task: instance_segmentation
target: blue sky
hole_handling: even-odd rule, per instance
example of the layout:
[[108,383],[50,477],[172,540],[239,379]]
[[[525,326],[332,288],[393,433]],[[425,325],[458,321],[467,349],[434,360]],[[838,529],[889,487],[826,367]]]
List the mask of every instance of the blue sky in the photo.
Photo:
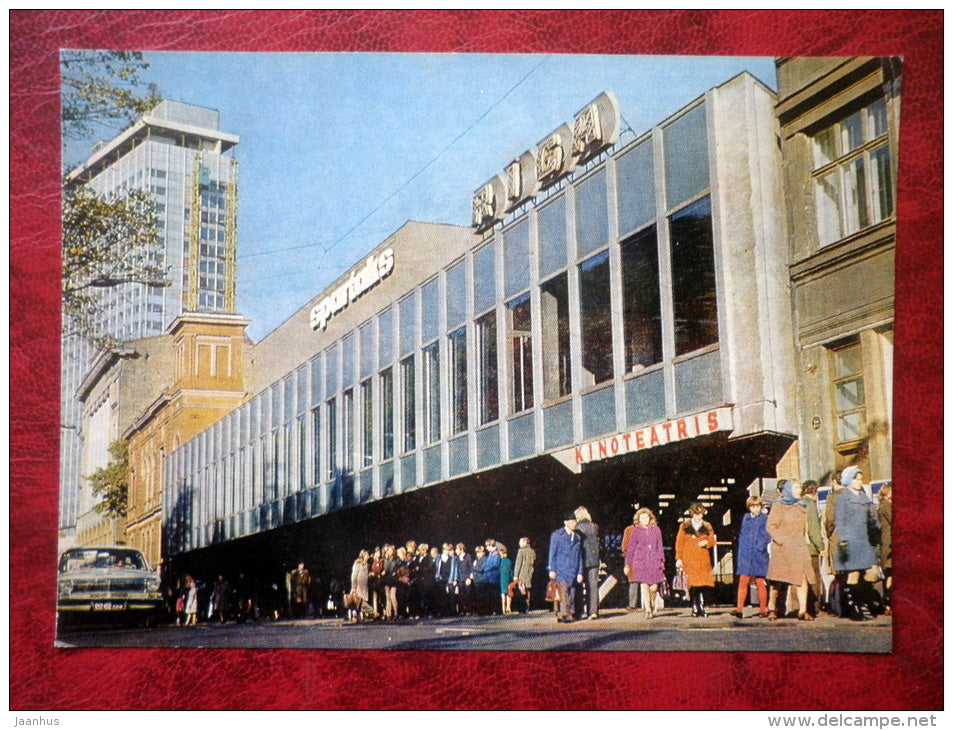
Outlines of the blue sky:
[[[239,163],[238,311],[252,320],[248,333],[257,342],[409,219],[469,225],[472,193],[516,156],[535,145],[604,90],[612,91],[619,101],[624,123],[640,134],[709,89],[746,69],[773,89],[777,87],[773,58],[541,55],[298,53],[209,53],[153,52],[145,54],[150,67],[143,77],[157,84],[162,97],[218,109],[222,130],[240,136],[237,152]],[[80,154],[74,145],[66,154],[82,159],[88,151],[88,143]]]

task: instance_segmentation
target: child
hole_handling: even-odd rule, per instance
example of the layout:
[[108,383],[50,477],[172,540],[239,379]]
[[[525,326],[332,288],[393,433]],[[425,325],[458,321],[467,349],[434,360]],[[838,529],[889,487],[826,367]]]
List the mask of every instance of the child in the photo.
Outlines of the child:
[[762,509],[762,501],[760,497],[752,496],[745,502],[749,512],[742,520],[739,536],[736,569],[739,578],[736,608],[731,614],[737,618],[743,618],[743,611],[748,593],[751,579],[756,581],[759,605],[759,617],[763,618],[767,616],[767,588],[765,578],[768,567],[768,546],[771,539],[766,530],[767,516]]

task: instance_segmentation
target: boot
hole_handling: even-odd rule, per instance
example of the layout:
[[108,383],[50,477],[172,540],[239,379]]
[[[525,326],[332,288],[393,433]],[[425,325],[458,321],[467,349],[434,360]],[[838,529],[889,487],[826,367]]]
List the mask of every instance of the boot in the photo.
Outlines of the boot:
[[700,596],[700,591],[696,588],[690,589],[691,607],[692,605],[691,614],[692,617],[698,617],[701,615]]
[[868,612],[864,610],[864,606],[859,600],[860,592],[863,590],[859,588],[860,584],[850,585],[845,583],[841,588],[841,598],[843,613],[844,616],[854,621],[866,621],[872,618]]
[[881,615],[885,612],[885,606],[884,601],[879,592],[874,588],[873,584],[865,581],[861,581],[861,601],[873,617]]

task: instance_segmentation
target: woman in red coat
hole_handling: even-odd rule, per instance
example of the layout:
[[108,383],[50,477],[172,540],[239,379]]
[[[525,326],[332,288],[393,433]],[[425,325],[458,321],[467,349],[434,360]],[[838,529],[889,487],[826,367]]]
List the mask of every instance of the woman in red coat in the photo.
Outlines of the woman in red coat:
[[684,569],[689,585],[689,593],[692,604],[692,616],[707,616],[705,593],[705,588],[714,586],[712,567],[711,552],[716,543],[716,537],[711,524],[702,519],[708,510],[700,503],[696,502],[689,508],[691,519],[682,523],[678,530],[676,541],[676,567]]

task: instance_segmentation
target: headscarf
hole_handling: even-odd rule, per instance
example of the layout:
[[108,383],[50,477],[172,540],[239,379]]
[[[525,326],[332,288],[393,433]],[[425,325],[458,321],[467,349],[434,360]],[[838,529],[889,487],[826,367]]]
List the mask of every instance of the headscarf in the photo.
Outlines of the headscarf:
[[840,482],[844,487],[849,487],[857,474],[861,472],[860,466],[851,466],[844,469],[841,474]]
[[781,490],[781,497],[779,503],[789,505],[793,504],[804,503],[793,495],[794,482],[790,480],[783,480],[780,482]]

